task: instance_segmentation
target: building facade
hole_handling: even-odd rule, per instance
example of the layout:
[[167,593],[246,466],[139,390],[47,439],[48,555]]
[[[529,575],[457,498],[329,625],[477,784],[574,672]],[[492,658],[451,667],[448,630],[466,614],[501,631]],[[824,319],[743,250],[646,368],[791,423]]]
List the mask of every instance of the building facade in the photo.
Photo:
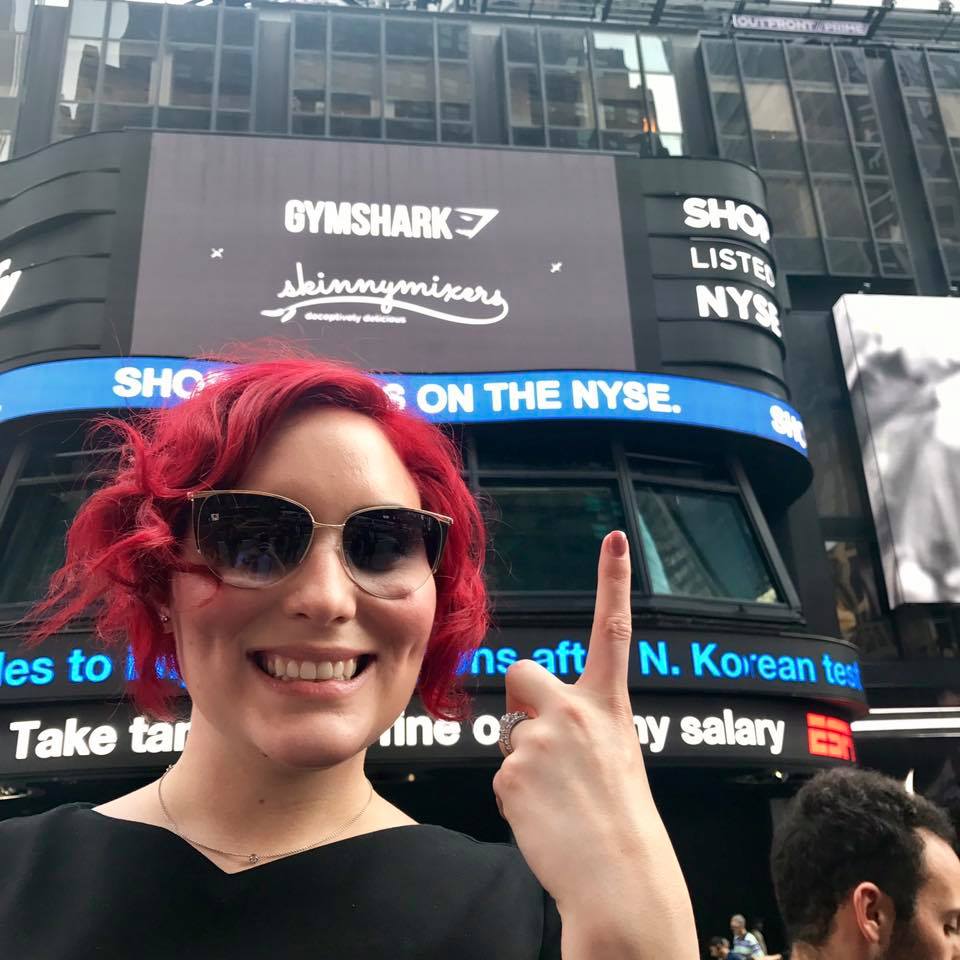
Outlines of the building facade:
[[[217,370],[202,358],[226,343],[279,335],[382,372],[388,394],[453,430],[464,452],[465,475],[490,514],[489,574],[496,628],[463,673],[477,696],[473,718],[457,727],[435,723],[414,703],[371,751],[372,777],[412,814],[492,838],[504,835],[488,788],[506,667],[528,655],[568,681],[582,669],[592,609],[597,543],[609,528],[626,529],[636,564],[631,692],[656,791],[691,883],[702,933],[722,932],[732,911],[775,916],[765,865],[771,826],[797,781],[823,766],[861,761],[899,775],[946,802],[957,784],[946,739],[960,724],[960,617],[949,584],[912,600],[886,574],[893,543],[882,524],[865,431],[840,325],[865,302],[902,313],[945,302],[942,380],[953,376],[949,323],[960,258],[960,30],[951,11],[869,7],[770,5],[564,0],[370,8],[297,4],[191,5],[91,0],[50,7],[15,0],[3,8],[0,38],[0,401],[0,797],[11,816],[72,799],[99,800],[153,777],[181,748],[189,723],[155,724],[115,705],[130,667],[122,652],[100,650],[83,629],[26,652],[17,623],[62,557],[64,530],[89,489],[99,451],[84,440],[92,416],[177,403]],[[910,382],[911,370],[886,366],[888,382]],[[945,500],[960,500],[944,467]]]

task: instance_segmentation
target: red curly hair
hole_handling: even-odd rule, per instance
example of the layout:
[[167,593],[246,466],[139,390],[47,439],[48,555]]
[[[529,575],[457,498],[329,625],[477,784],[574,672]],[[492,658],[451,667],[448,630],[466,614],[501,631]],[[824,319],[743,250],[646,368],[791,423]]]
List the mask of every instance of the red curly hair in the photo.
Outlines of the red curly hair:
[[210,378],[205,386],[180,405],[139,415],[131,421],[103,417],[96,426],[119,439],[120,455],[106,482],[85,501],[68,532],[65,564],[52,577],[47,595],[29,614],[31,644],[39,643],[79,617],[93,616],[97,636],[108,645],[131,645],[137,676],[128,689],[138,708],[159,717],[170,718],[171,684],[157,675],[160,663],[177,667],[173,637],[162,630],[157,607],[166,601],[173,572],[209,572],[181,559],[180,549],[189,524],[186,494],[193,490],[236,486],[261,443],[285,416],[312,406],[342,406],[376,420],[413,478],[424,508],[453,518],[443,558],[436,574],[437,604],[434,623],[416,689],[428,712],[441,719],[463,719],[469,698],[457,683],[459,665],[480,645],[488,626],[487,598],[482,576],[486,534],[478,507],[461,476],[461,458],[455,445],[437,427],[397,407],[373,378],[344,363],[310,357],[294,356],[240,364]]

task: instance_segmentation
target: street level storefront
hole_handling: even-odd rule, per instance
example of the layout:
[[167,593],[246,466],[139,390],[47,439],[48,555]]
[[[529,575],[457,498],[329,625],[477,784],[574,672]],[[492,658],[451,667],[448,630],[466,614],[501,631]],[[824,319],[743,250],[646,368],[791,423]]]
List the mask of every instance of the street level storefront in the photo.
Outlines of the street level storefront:
[[[199,358],[227,344],[277,338],[374,370],[393,401],[448,427],[463,448],[465,476],[489,514],[492,543],[487,565],[497,627],[461,671],[476,701],[463,723],[433,721],[415,701],[370,750],[370,773],[418,818],[438,820],[488,838],[504,835],[489,790],[506,669],[527,656],[566,681],[576,680],[586,657],[599,540],[609,528],[626,529],[634,557],[634,634],[629,678],[637,737],[645,747],[659,799],[690,878],[701,923],[711,929],[745,904],[774,917],[766,871],[772,800],[819,767],[857,762],[850,724],[867,709],[856,649],[838,638],[829,577],[816,525],[803,423],[793,406],[784,366],[785,289],[777,270],[762,183],[752,170],[732,162],[148,132],[101,133],[66,141],[0,167],[0,553],[0,779],[11,815],[69,799],[102,799],[121,783],[146,782],[176,757],[190,731],[186,699],[173,723],[137,715],[118,699],[132,668],[125,650],[101,649],[82,629],[26,651],[16,622],[62,557],[63,531],[92,484],[91,470],[112,453],[83,444],[92,416],[176,404],[220,375],[225,363]],[[702,854],[707,840],[719,863],[736,861],[743,869],[722,882]],[[184,693],[172,664],[166,665],[172,690]],[[455,812],[440,800],[457,795]]]

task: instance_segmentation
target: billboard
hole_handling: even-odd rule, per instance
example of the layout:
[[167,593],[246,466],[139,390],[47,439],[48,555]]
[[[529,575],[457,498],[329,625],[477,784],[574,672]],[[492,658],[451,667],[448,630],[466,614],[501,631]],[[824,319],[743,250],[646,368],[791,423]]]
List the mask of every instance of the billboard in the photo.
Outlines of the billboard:
[[[477,374],[379,376],[386,394],[399,406],[416,412],[433,422],[468,424],[554,419],[621,420],[703,427],[764,438],[806,456],[807,445],[803,425],[796,411],[782,399],[757,391],[722,383],[682,377],[596,370],[549,370],[541,371],[505,371]],[[120,408],[157,408],[180,402],[202,387],[222,366],[204,361],[185,361],[170,357],[126,357],[65,360],[31,365],[0,373],[0,422],[42,413]]]
[[942,298],[846,295],[834,306],[834,318],[863,461],[865,479],[880,547],[886,587],[891,606],[910,603],[960,603],[960,299]]
[[295,340],[318,352],[377,370],[461,372],[564,367],[608,369],[635,366],[614,158],[574,154],[341,142],[157,133],[152,140],[131,348],[131,354],[203,355],[232,342],[274,337]]
[[[633,726],[649,762],[816,767],[856,762],[856,754],[849,720],[815,703],[754,698],[675,696],[633,698]],[[0,707],[0,778],[49,778],[117,771],[155,771],[176,760],[188,738],[191,724],[185,709],[180,720],[169,722],[152,720],[138,714],[130,704],[96,703],[27,704]],[[505,709],[502,695],[482,694],[473,701],[472,715],[462,723],[432,719],[415,700],[369,749],[371,762],[430,762],[499,761],[499,719]]]
[[[726,631],[665,631],[646,628],[637,630],[630,648],[628,683],[631,690],[676,693],[750,695],[824,700],[858,713],[864,709],[865,695],[856,648],[843,641],[820,637],[780,635],[762,637]],[[85,635],[70,634],[53,637],[36,649],[24,649],[12,638],[0,641],[0,704],[59,700],[108,699],[119,697],[136,672],[131,651],[104,647]],[[460,671],[465,689],[471,692],[502,692],[507,669],[520,659],[531,659],[566,682],[575,682],[584,670],[589,642],[588,628],[513,627],[490,631],[474,654],[462,662]],[[156,673],[170,680],[176,692],[185,686],[170,664],[162,664]]]

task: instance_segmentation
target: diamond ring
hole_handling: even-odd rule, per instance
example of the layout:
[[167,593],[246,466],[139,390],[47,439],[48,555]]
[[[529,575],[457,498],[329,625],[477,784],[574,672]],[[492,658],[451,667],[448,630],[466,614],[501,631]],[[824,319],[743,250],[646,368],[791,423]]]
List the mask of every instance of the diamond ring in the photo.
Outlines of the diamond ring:
[[509,756],[514,750],[511,740],[511,735],[515,726],[522,721],[530,719],[529,713],[521,711],[517,711],[508,713],[502,716],[500,722],[500,730],[499,743],[503,751],[505,756]]

